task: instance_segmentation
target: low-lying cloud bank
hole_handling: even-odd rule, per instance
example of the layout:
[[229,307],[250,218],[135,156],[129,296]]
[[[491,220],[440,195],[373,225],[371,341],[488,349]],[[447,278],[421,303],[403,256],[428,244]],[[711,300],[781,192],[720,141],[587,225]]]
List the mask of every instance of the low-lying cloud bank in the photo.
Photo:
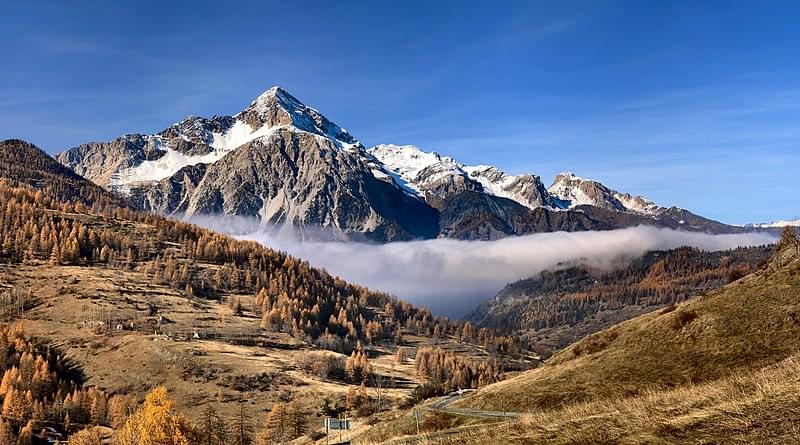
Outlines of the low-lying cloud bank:
[[349,242],[296,242],[259,233],[237,236],[241,239],[255,240],[269,247],[286,251],[347,280],[391,293],[404,300],[431,308],[435,313],[457,317],[463,315],[482,301],[492,297],[507,283],[532,276],[563,263],[581,262],[596,267],[609,269],[623,258],[637,258],[648,251],[670,249],[687,245],[710,251],[773,243],[776,238],[766,233],[712,235],[641,226],[611,231],[543,233],[491,241],[466,241],[442,239],[391,243],[381,245]]

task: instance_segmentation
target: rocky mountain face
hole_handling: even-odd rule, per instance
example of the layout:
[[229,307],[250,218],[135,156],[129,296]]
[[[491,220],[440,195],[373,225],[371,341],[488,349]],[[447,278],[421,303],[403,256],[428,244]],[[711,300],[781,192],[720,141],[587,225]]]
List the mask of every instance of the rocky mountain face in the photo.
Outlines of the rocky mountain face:
[[506,198],[531,209],[542,207],[556,207],[557,205],[538,176],[527,174],[515,176],[509,175],[492,166],[485,165],[469,166],[459,163],[450,157],[442,156],[435,152],[426,152],[415,146],[409,145],[401,146],[386,144],[373,147],[368,152],[395,173],[405,185],[436,207],[450,196],[465,191],[479,192],[497,197]]
[[596,181],[581,178],[571,173],[564,173],[557,176],[550,187],[546,187],[539,176],[529,174],[511,175],[489,165],[468,166],[448,157],[409,145],[401,146],[385,144],[372,147],[369,151],[403,186],[440,212],[440,236],[462,239],[495,239],[507,236],[541,232],[562,231],[603,230],[640,225],[651,225],[685,230],[718,233],[741,232],[742,228],[730,226],[695,215],[686,210],[675,207],[662,207],[643,197],[615,191]]
[[213,164],[199,164],[185,167],[173,175],[150,185],[131,188],[131,199],[143,208],[149,208],[165,214],[215,214],[257,217],[266,228],[279,230],[298,229],[298,235],[328,238],[341,238],[356,234],[375,240],[394,240],[435,237],[438,230],[438,216],[433,209],[389,183],[376,178],[360,156],[342,150],[329,140],[289,127],[282,127],[268,136],[247,143]]
[[[133,205],[163,214],[188,218],[205,215],[254,217],[264,230],[288,230],[304,237],[388,241],[440,237],[483,240],[543,231],[609,229],[645,224],[718,232],[738,230],[690,214],[679,220],[667,210],[643,198],[617,192],[594,181],[584,180],[570,174],[560,175],[548,189],[539,177],[531,174],[511,175],[488,165],[470,166],[434,152],[426,152],[414,146],[378,145],[368,150],[344,129],[282,89],[273,86],[237,115],[207,118],[191,116],[155,134],[128,134],[108,142],[91,142],[64,151],[56,158],[64,165],[101,186],[127,198]],[[683,224],[692,219],[696,224]]]
[[260,96],[238,115],[211,118],[189,117],[155,135],[127,135],[110,142],[85,144],[65,151],[57,157],[60,162],[101,185],[126,196],[139,207],[163,214],[189,217],[204,214],[257,217],[267,229],[283,230],[290,227],[298,235],[327,238],[354,238],[384,241],[435,237],[438,232],[438,213],[397,185],[388,174],[382,173],[360,143],[348,133],[280,88],[272,88]]
[[557,175],[548,191],[562,207],[571,208],[581,205],[587,205],[615,211],[636,213],[648,215],[656,215],[665,209],[658,206],[645,198],[615,191],[596,181],[581,178],[570,172]]

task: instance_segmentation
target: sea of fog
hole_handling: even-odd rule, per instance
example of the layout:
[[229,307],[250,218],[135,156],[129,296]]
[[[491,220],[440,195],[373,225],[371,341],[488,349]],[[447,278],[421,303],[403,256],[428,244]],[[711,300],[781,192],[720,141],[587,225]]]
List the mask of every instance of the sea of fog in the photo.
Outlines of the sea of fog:
[[333,241],[298,241],[290,237],[273,235],[259,231],[244,234],[252,225],[232,225],[229,218],[223,222],[206,219],[192,220],[197,223],[221,231],[234,234],[240,239],[254,240],[266,246],[288,252],[349,281],[394,294],[401,299],[430,308],[435,314],[455,317],[462,316],[483,301],[496,295],[507,283],[533,276],[544,270],[578,262],[602,269],[608,269],[640,256],[649,251],[691,246],[710,251],[726,250],[738,247],[768,244],[775,242],[774,236],[766,233],[715,235],[655,228],[646,226],[606,231],[540,233],[491,241],[470,241],[439,239],[381,244]]

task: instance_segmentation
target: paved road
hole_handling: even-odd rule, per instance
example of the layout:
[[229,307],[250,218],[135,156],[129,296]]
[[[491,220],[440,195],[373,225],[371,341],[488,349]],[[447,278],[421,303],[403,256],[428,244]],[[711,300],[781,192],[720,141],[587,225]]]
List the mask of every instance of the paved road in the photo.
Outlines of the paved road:
[[451,408],[450,405],[461,399],[462,396],[475,390],[465,390],[460,394],[453,394],[442,397],[431,405],[423,405],[422,408],[427,410],[436,411],[465,416],[487,418],[515,418],[520,417],[523,413],[482,410],[477,410],[465,408]]

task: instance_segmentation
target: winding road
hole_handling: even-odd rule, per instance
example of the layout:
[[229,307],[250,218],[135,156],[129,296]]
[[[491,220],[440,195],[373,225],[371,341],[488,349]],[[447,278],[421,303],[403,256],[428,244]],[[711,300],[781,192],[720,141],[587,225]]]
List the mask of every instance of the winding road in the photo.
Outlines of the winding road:
[[443,412],[445,413],[472,417],[489,418],[518,418],[524,413],[483,410],[478,410],[466,408],[451,408],[450,405],[461,399],[463,395],[473,392],[475,390],[464,390],[457,393],[448,395],[442,397],[435,402],[429,405],[424,405],[420,408],[432,411]]

